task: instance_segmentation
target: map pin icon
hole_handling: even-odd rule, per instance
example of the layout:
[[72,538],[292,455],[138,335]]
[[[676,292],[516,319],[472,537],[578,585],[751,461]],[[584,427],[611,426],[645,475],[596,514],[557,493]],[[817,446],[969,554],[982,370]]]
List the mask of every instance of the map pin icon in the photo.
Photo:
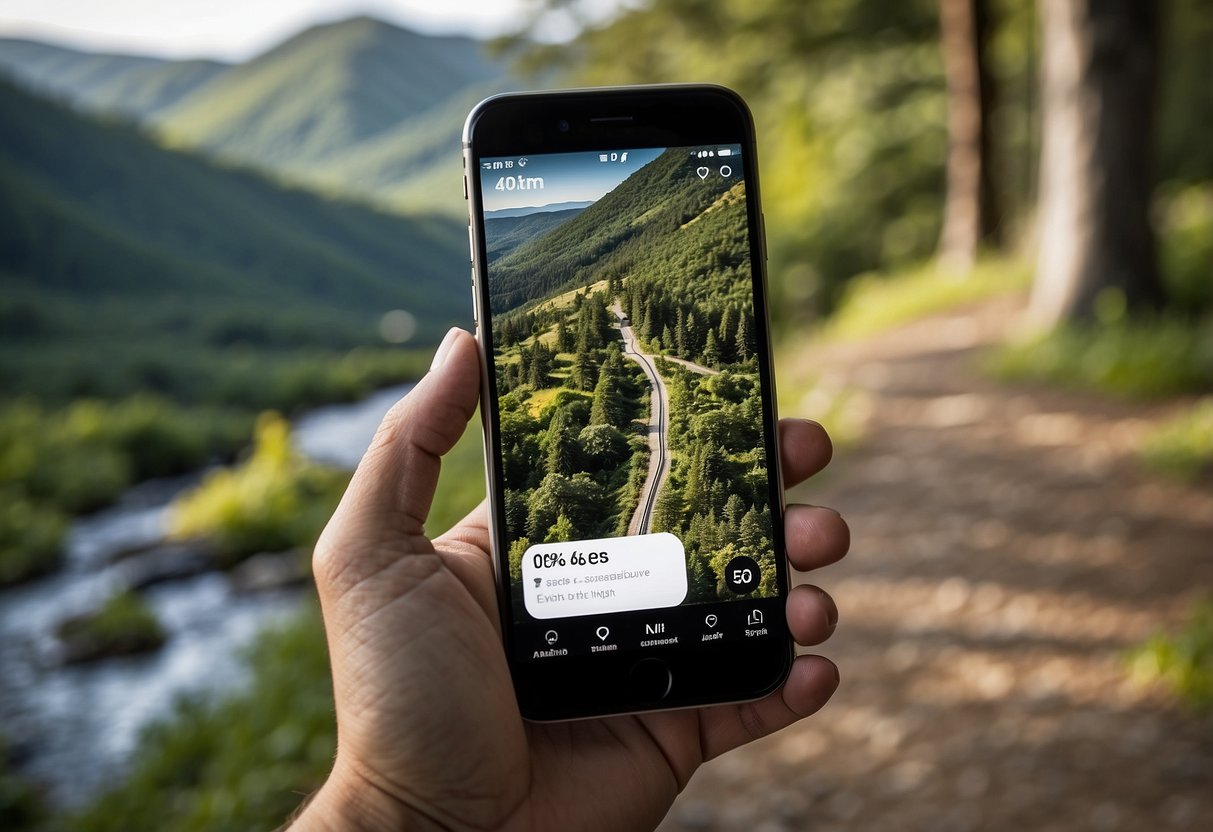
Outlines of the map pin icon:
[[609,635],[610,631],[608,627],[604,626],[600,626],[596,631],[597,635],[601,641],[605,641]]
[[697,175],[701,178],[701,180],[706,178],[710,171],[706,166],[699,166],[696,171]]

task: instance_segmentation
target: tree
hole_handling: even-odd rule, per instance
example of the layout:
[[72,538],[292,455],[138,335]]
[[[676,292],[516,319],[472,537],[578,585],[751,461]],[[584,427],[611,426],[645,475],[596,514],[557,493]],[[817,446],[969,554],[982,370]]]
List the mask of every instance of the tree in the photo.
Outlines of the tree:
[[576,468],[579,448],[577,442],[577,433],[567,416],[567,411],[562,408],[557,410],[548,429],[548,445],[545,469],[550,474],[571,474]]
[[720,356],[714,329],[709,329],[707,335],[702,357],[703,362],[709,366],[718,366],[720,362]]
[[594,388],[593,401],[590,413],[590,425],[610,425],[622,428],[626,422],[625,409],[625,404],[620,393],[616,375],[608,369],[608,363],[604,362],[597,383]]
[[736,339],[736,356],[738,361],[744,363],[754,354],[754,344],[747,321],[747,316],[742,315],[738,323]]
[[1119,293],[1128,311],[1157,308],[1163,299],[1149,214],[1152,181],[1150,161],[1159,4],[1137,0],[1041,0],[1038,5],[1043,25],[1042,68],[1042,136],[1038,215],[1040,244],[1030,308],[1033,319],[1043,325],[1094,318],[1104,292]]
[[987,60],[990,18],[986,0],[940,0],[940,30],[946,80],[948,113],[948,142],[944,215],[938,254],[941,263],[954,271],[965,272],[971,267],[982,243],[996,242],[998,217],[992,176],[991,117],[994,88]]
[[656,532],[668,532],[677,534],[681,531],[683,514],[683,503],[681,493],[668,482],[661,490],[655,505],[651,531]]
[[568,517],[562,512],[556,522],[547,531],[544,541],[544,543],[557,543],[570,541],[576,539],[577,533]]
[[609,424],[591,424],[580,431],[578,439],[585,457],[601,470],[612,471],[627,458],[629,451],[628,440],[619,430]]

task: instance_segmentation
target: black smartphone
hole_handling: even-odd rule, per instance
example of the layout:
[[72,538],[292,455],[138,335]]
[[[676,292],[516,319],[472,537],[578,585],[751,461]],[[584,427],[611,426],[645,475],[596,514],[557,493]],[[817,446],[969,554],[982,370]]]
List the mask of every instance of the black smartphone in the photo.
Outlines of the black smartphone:
[[765,255],[752,118],[740,97],[728,89],[705,85],[674,85],[505,94],[484,100],[468,116],[463,140],[475,317],[484,366],[482,399],[492,537],[504,641],[521,711],[530,720],[555,720],[755,699],[775,690],[788,674],[794,652],[784,616],[789,579],[784,550],[783,507],[766,300]]

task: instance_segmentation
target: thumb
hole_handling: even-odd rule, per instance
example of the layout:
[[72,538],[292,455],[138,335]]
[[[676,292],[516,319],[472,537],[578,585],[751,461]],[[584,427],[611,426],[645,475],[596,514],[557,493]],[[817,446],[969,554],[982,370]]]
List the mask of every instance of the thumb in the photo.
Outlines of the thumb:
[[436,352],[430,372],[387,412],[359,465],[339,505],[317,545],[317,557],[323,552],[343,559],[351,548],[387,550],[397,554],[403,551],[429,552],[433,550],[423,531],[439,476],[441,459],[461,437],[478,403],[480,375],[478,351],[474,338],[463,329],[451,328]]

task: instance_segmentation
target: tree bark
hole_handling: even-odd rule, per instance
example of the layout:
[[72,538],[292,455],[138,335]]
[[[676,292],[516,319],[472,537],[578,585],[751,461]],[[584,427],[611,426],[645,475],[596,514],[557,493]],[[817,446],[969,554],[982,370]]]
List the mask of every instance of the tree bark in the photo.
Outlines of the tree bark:
[[1149,213],[1152,179],[1150,163],[1159,16],[1155,0],[1039,0],[1042,27],[1042,137],[1038,219],[1039,251],[1030,309],[1033,320],[1043,325],[1096,318],[1097,301],[1109,290],[1121,292],[1128,312],[1159,307],[1163,298]]
[[948,103],[948,149],[946,175],[947,179],[943,226],[938,254],[941,263],[954,271],[965,272],[971,267],[982,244],[997,243],[998,220],[991,165],[990,114],[992,110],[993,85],[986,59],[989,23],[986,0],[940,0],[940,24]]

